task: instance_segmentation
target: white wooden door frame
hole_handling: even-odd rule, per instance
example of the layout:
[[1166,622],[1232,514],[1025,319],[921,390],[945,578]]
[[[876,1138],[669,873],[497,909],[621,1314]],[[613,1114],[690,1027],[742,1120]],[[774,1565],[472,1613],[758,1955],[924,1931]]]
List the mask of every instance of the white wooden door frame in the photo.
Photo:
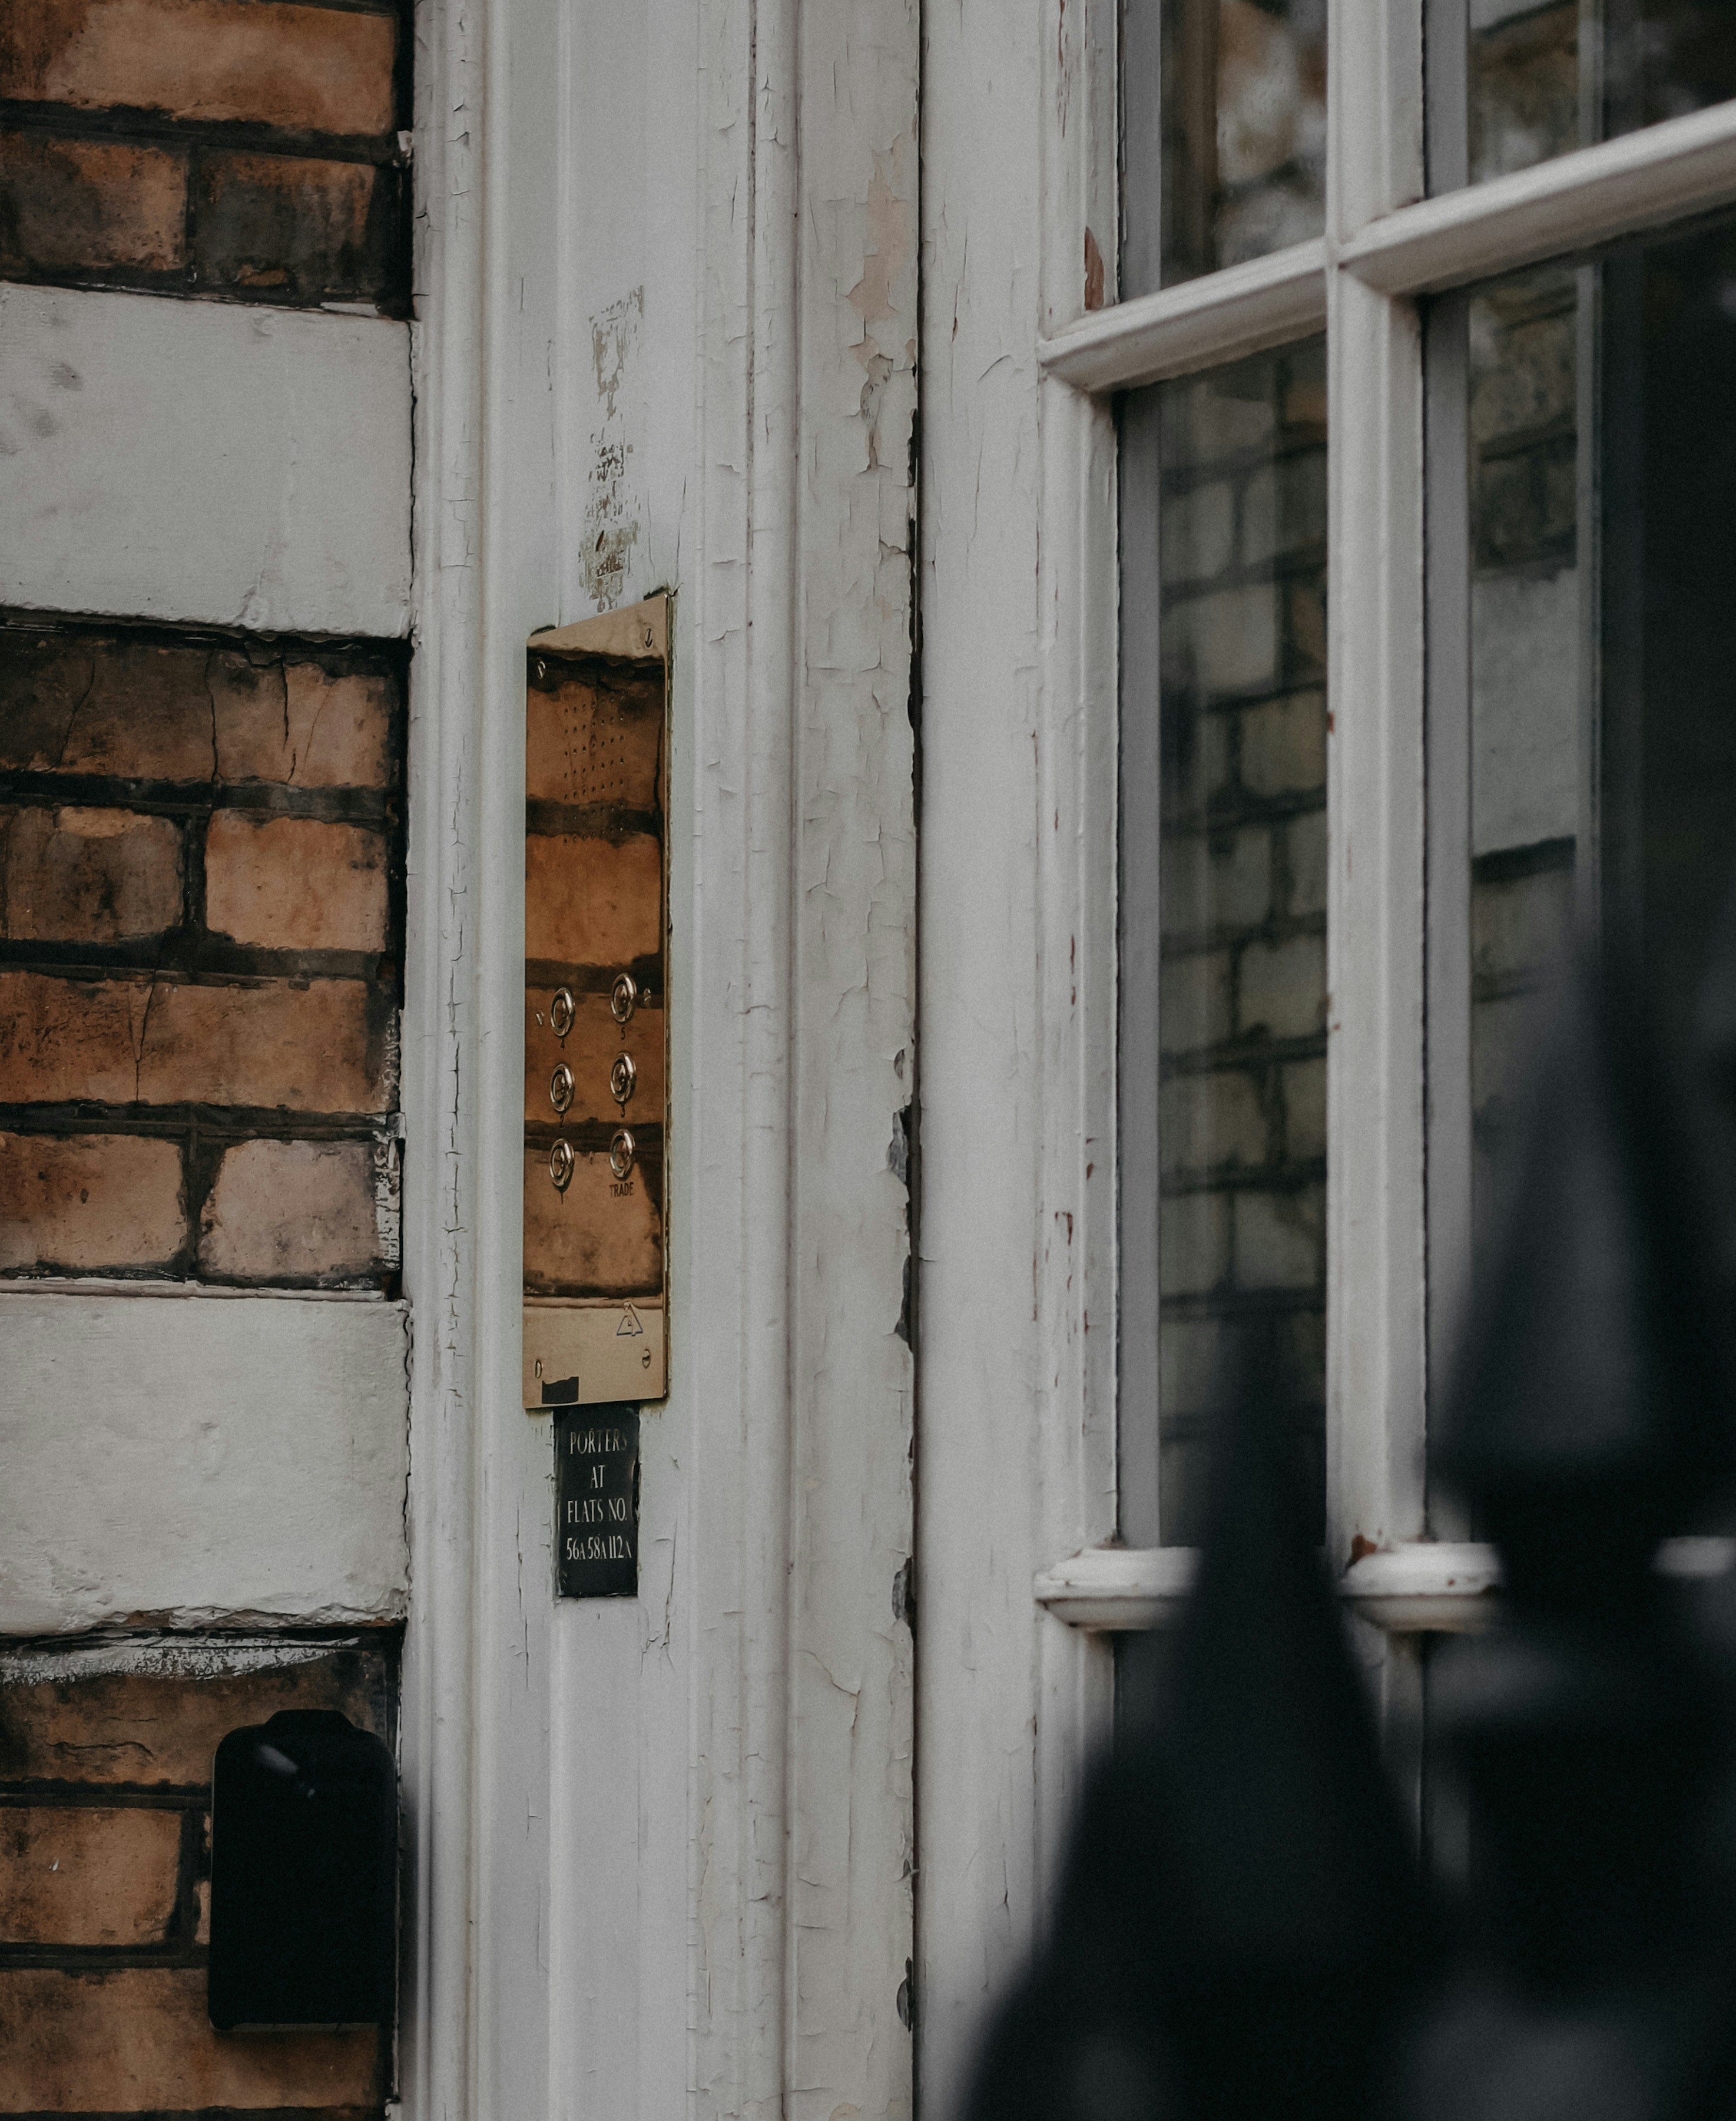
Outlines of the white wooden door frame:
[[[910,1550],[913,1366],[904,1320],[909,1235],[904,1144],[915,1067],[910,431],[915,404],[917,14],[910,0],[659,0],[628,12],[589,0],[424,1],[418,26],[417,653],[412,685],[411,912],[406,1042],[406,1278],[416,1317],[405,1761],[415,1895],[401,2077],[417,2116],[905,2114],[910,2100],[911,1643],[899,1602]],[[640,1601],[551,1610],[547,1428],[518,1408],[523,640],[533,626],[584,617],[595,600],[584,558],[602,508],[625,556],[615,600],[675,589],[673,834],[672,1396],[646,1422]],[[605,315],[638,352],[605,379],[593,330]]]
[[1045,374],[1040,343],[1084,315],[1089,230],[1114,299],[1117,220],[1114,5],[967,0],[928,16],[924,88],[924,351],[923,378],[922,1270],[919,1554],[919,2079],[924,2111],[956,2112],[987,2012],[1037,1937],[1086,1758],[1110,1714],[1111,1668],[1106,1644],[1047,1616],[1031,1595],[1036,1571],[1115,1532],[1115,520],[1114,427],[1108,406]]

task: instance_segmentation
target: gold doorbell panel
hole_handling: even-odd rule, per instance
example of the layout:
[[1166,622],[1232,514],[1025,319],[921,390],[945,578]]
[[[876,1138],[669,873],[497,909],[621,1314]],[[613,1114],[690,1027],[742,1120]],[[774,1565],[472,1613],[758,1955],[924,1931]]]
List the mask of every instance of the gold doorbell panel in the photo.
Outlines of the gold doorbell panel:
[[668,1290],[666,1237],[668,655],[670,599],[664,594],[622,611],[533,636],[527,646],[526,881],[524,1271],[524,1403],[527,1409],[662,1399],[668,1391]]

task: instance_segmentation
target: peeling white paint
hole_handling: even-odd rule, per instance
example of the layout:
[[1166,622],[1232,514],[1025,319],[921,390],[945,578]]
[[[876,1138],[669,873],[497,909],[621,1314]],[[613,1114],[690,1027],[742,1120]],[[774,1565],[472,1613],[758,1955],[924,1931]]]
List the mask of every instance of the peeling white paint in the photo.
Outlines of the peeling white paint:
[[639,287],[590,319],[590,335],[599,426],[591,433],[588,498],[579,557],[586,592],[600,611],[617,608],[641,527],[636,511],[634,445],[627,431],[625,398],[630,370],[635,360],[645,291]]
[[411,424],[408,326],[389,319],[19,285],[0,287],[0,602],[33,608],[238,625],[261,630],[403,636],[409,627]]
[[922,1259],[919,1698],[921,1704],[919,2030],[924,2105],[958,2111],[987,2018],[1038,1940],[1083,1761],[1110,1707],[1108,1652],[1041,1613],[1031,1596],[1033,1574],[1114,1531],[1115,542],[1114,427],[1107,411],[1042,378],[1036,340],[1079,315],[1086,300],[1084,231],[1116,225],[1113,0],[1051,0],[1022,12],[966,0],[925,15],[923,231],[926,260],[923,486]]
[[[404,1267],[418,1315],[413,1497],[417,1584],[406,1644],[405,1760],[423,1904],[405,2038],[407,2103],[417,2114],[817,2121],[854,2112],[899,2121],[911,2101],[911,1645],[907,1620],[913,1364],[906,1336],[907,1184],[887,1152],[913,1095],[915,851],[910,709],[919,27],[915,0],[792,9],[782,0],[510,0],[474,20],[461,0],[424,0],[417,168],[426,322],[418,328],[420,641],[414,678]],[[641,1587],[637,1603],[554,1605],[550,1579],[548,1425],[518,1410],[523,641],[667,585],[675,592],[671,874],[673,1395],[642,1423]]]
[[111,1298],[15,1292],[0,1299],[0,1634],[44,1637],[130,1623],[179,1629],[265,1622],[341,1626],[403,1617],[409,1578],[403,1514],[407,1460],[407,1318],[402,1305],[295,1302],[119,1302]]

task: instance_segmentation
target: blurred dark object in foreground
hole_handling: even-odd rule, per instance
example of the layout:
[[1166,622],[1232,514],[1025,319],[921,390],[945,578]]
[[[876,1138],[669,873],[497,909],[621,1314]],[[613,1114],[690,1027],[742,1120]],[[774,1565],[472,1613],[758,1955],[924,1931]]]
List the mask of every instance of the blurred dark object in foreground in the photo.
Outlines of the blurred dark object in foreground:
[[1642,1044],[1637,1009],[1613,1008],[1588,958],[1568,981],[1505,1217],[1433,1452],[1433,1466],[1502,1551],[1503,1623],[1437,1658],[1430,1720],[1467,1801],[1475,1862],[1460,1904],[1430,1895],[1385,1776],[1348,1636],[1288,1466],[1276,1345],[1254,1349],[1232,1382],[1200,1576],[1165,1667],[1143,1690],[1153,1707],[1098,1770],[1084,1802],[1048,1946],[989,2037],[970,2121],[1682,2121],[1736,2106],[1736,1601],[1727,1582],[1687,1593],[1654,1566],[1663,1539],[1705,1528],[1728,1498],[1734,1465],[1725,1310],[1678,1112]]
[[1352,2115],[1366,2105],[1399,2012],[1424,1962],[1424,1914],[1402,1822],[1383,1780],[1369,1710],[1299,1491],[1281,1410],[1287,1401],[1275,1338],[1246,1343],[1218,1463],[1200,1575],[1155,1695],[1155,1712],[1100,1770],[1085,1802],[1050,1946],[994,2037],[973,2109],[978,2121],[1023,2116],[1120,2121],[1150,2115]]

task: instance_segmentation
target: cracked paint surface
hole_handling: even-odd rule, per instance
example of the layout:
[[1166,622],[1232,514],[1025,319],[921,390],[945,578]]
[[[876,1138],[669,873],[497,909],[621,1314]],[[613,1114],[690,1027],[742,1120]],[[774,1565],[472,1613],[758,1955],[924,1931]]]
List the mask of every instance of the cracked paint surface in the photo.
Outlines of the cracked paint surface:
[[620,604],[641,529],[630,475],[634,445],[627,432],[628,374],[635,363],[643,308],[642,287],[609,305],[591,319],[592,357],[601,422],[593,433],[579,562],[585,590],[600,611],[612,610]]
[[[806,70],[826,147],[805,202],[803,281],[812,291],[803,359],[801,510],[812,526],[803,545],[798,949],[802,972],[795,1180],[803,1198],[801,1244],[814,1246],[798,1336],[792,1711],[797,1732],[789,1896],[797,1941],[790,2111],[815,2121],[909,2111],[913,1604],[909,1600],[914,1382],[909,1313],[915,871],[913,641],[918,163],[912,82],[886,63],[877,108],[844,88],[831,101]],[[883,52],[915,49],[908,11],[879,9]]]

